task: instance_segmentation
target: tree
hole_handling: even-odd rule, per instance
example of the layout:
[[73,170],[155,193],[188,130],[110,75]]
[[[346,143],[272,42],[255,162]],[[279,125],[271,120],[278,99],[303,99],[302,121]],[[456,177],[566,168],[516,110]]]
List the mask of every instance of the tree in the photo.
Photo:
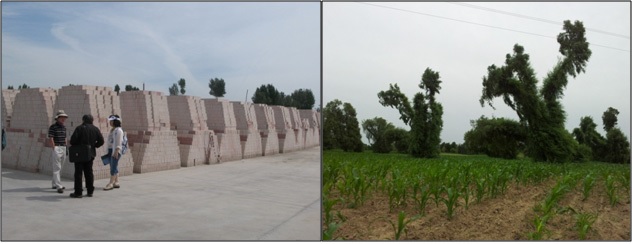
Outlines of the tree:
[[141,90],[137,87],[135,87],[131,85],[126,85],[125,87],[125,91],[136,91]]
[[386,130],[384,135],[389,143],[393,145],[397,152],[402,153],[409,153],[409,132],[404,129],[395,127],[397,128],[391,128]]
[[392,150],[393,146],[386,136],[386,132],[391,129],[395,129],[395,126],[384,119],[379,117],[375,117],[375,118],[362,121],[362,128],[365,133],[368,140],[370,144],[370,148],[377,153],[388,153]]
[[612,128],[607,132],[606,141],[606,146],[605,161],[613,163],[618,163],[622,164],[626,163],[630,164],[630,145],[626,137],[622,131],[618,128]]
[[117,94],[118,95],[119,95],[120,89],[120,87],[117,83],[114,88],[114,90]]
[[19,86],[18,85],[18,89],[26,89],[30,88],[28,85],[24,84]]
[[312,109],[314,106],[315,102],[315,98],[311,90],[309,89],[298,89],[293,92],[290,96],[294,104],[297,109]]
[[403,122],[411,127],[410,136],[410,153],[416,157],[435,157],[439,156],[440,150],[440,135],[443,124],[442,118],[443,108],[441,104],[435,101],[435,95],[439,93],[441,81],[438,73],[428,68],[424,71],[419,87],[425,91],[425,94],[421,93],[415,93],[412,104],[410,104],[406,96],[400,90],[397,84],[394,85],[390,84],[390,89],[386,91],[382,91],[378,93],[379,101],[383,106],[387,106],[398,109],[401,116],[400,118]]
[[586,116],[581,118],[581,120],[579,128],[575,128],[572,133],[576,140],[580,145],[584,145],[588,147],[590,151],[580,153],[594,160],[603,160],[605,155],[604,156],[604,151],[606,144],[605,138],[600,135],[596,130],[597,126],[593,121],[592,117]]
[[578,21],[572,24],[568,19],[563,26],[564,32],[559,34],[557,40],[560,45],[559,51],[563,56],[545,78],[541,89],[537,90],[537,80],[529,61],[529,55],[524,52],[524,48],[516,43],[513,49],[513,54],[506,54],[505,65],[498,67],[493,64],[487,68],[488,74],[483,79],[483,88],[480,103],[483,107],[486,101],[493,109],[492,100],[497,97],[502,97],[504,102],[516,112],[520,120],[521,125],[528,131],[527,146],[527,155],[537,161],[556,162],[569,162],[576,153],[575,142],[570,133],[565,130],[564,125],[566,115],[559,100],[563,95],[563,91],[568,82],[568,76],[574,77],[585,70],[586,63],[591,55],[585,35],[585,30],[582,22]]
[[185,94],[185,87],[186,83],[185,79],[181,78],[178,82],[178,84],[180,88],[180,94],[183,95]]
[[284,99],[285,95],[283,92],[279,92],[271,83],[266,85],[262,85],[256,89],[251,99],[252,99],[253,103],[265,104],[270,105],[284,105]]
[[618,110],[611,107],[609,107],[603,114],[602,118],[604,127],[603,126],[604,130],[608,132],[610,130],[616,125],[617,125],[617,115],[619,115],[619,111]]
[[222,79],[214,78],[210,80],[209,85],[210,90],[209,94],[214,96],[217,97],[215,98],[222,97],[226,94],[225,87],[225,81]]
[[14,90],[14,87],[10,85],[8,87],[9,90]]
[[352,105],[348,103],[342,103],[340,100],[336,99],[327,104],[323,110],[323,145],[325,150],[339,148],[345,151],[354,151],[359,152],[363,150],[363,144],[361,140],[360,128],[356,116],[356,112]]
[[178,85],[176,83],[172,83],[174,84],[169,88],[169,92],[170,96],[175,96],[179,95]]
[[524,129],[518,121],[502,118],[494,118],[490,119],[482,116],[476,121],[471,120],[472,129],[466,132],[464,136],[464,144],[471,153],[483,153],[491,157],[511,159],[515,159],[520,151],[521,151],[527,137]]

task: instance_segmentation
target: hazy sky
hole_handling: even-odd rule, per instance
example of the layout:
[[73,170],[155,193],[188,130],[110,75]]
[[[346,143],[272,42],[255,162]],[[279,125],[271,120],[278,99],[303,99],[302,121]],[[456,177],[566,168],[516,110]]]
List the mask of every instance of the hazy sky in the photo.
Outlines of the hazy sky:
[[[543,79],[561,57],[556,37],[561,32],[564,20],[583,20],[592,55],[587,64],[586,72],[570,79],[561,101],[567,113],[566,128],[570,131],[579,126],[581,116],[592,116],[598,127],[598,132],[604,135],[601,116],[610,106],[619,110],[618,125],[630,139],[631,101],[630,2],[610,3],[469,3],[465,5],[460,3],[341,3],[325,2],[323,13],[323,104],[336,99],[351,103],[357,110],[359,122],[376,116],[384,118],[397,126],[408,129],[400,119],[397,109],[382,106],[378,101],[377,92],[389,89],[389,83],[397,83],[410,100],[415,93],[422,91],[418,86],[423,72],[428,67],[439,73],[442,81],[440,94],[436,97],[444,108],[442,138],[445,142],[463,142],[463,134],[471,128],[470,121],[478,118],[482,115],[518,119],[517,115],[499,98],[494,101],[495,111],[489,106],[481,107],[479,100],[482,89],[482,79],[487,73],[487,67],[493,64],[500,66],[504,64],[506,54],[511,53],[514,44],[520,44],[530,56],[531,64],[541,85]],[[521,18],[515,15],[530,16]]]
[[318,2],[306,3],[269,3],[235,2],[231,3],[193,2],[186,3],[172,2],[141,2],[133,3],[111,2],[68,2],[64,3],[58,2],[2,2],[2,87],[25,83],[32,87],[48,87],[59,88],[70,83],[112,86],[129,84],[141,88],[144,81],[146,90],[160,91],[168,94],[168,87],[183,77],[186,81],[186,94],[210,98],[208,84],[210,79],[216,77],[226,80],[227,99],[244,101],[247,90],[249,102],[255,89],[261,85],[271,83],[279,90],[288,94],[297,89],[311,89],[316,98],[320,98],[320,6]]

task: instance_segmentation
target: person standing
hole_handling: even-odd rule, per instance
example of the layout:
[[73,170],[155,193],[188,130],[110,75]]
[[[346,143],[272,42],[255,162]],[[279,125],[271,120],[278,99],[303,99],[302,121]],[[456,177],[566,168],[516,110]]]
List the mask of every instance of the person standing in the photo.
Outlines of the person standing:
[[59,110],[56,114],[55,118],[55,122],[49,128],[48,135],[49,139],[48,142],[49,146],[53,148],[51,159],[52,163],[52,171],[53,175],[52,182],[52,189],[57,189],[57,193],[62,193],[65,188],[61,183],[61,174],[62,166],[65,160],[67,155],[67,151],[66,147],[67,143],[66,128],[64,124],[68,116],[63,110]]
[[108,150],[108,154],[111,158],[110,163],[110,169],[111,177],[109,182],[103,190],[111,190],[114,188],[119,188],[120,186],[118,180],[118,163],[121,156],[122,148],[123,135],[123,131],[121,127],[121,121],[120,116],[116,115],[112,115],[108,118],[111,128],[112,128],[108,136],[107,145]]
[[94,190],[94,178],[92,166],[96,155],[96,148],[101,147],[104,143],[104,139],[99,129],[93,125],[93,117],[88,114],[82,116],[83,123],[75,129],[71,137],[70,144],[73,145],[90,145],[90,161],[82,162],[75,162],[74,185],[74,193],[69,194],[71,198],[82,198],[82,176],[85,177],[86,182],[87,194],[88,197],[92,197]]

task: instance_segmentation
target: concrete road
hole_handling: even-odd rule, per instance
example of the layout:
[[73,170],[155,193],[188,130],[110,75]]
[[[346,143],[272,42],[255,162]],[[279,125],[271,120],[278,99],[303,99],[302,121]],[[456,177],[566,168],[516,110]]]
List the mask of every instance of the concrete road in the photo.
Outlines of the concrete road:
[[173,240],[320,240],[320,147],[315,147],[301,151],[224,163],[125,176],[120,178],[121,188],[108,191],[102,190],[109,180],[96,180],[94,196],[77,199],[68,197],[74,187],[71,179],[61,180],[66,189],[62,195],[51,189],[51,176],[6,169],[2,169],[2,240]]

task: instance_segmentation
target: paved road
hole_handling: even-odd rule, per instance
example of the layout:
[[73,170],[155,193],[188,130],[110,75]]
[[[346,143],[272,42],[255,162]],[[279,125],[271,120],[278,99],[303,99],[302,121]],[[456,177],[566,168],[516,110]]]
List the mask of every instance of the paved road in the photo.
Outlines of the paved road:
[[2,240],[213,240],[320,240],[320,147],[315,147],[307,150],[251,159],[165,171],[131,175],[120,178],[121,188],[108,191],[101,190],[109,181],[105,179],[95,181],[96,190],[92,198],[73,199],[68,196],[72,191],[72,179],[61,180],[67,188],[63,195],[50,188],[51,176],[6,169],[2,169]]

